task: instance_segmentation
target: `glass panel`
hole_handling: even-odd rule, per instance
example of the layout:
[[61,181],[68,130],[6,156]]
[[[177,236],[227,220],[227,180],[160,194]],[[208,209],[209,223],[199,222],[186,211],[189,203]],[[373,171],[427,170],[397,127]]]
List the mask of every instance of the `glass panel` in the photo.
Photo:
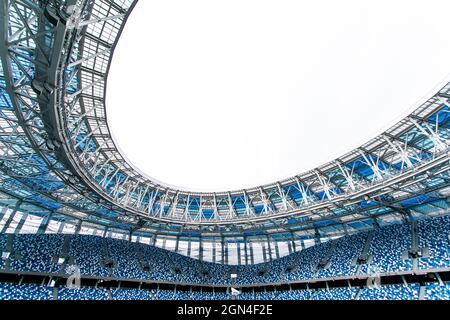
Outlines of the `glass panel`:
[[213,262],[213,243],[209,242],[204,242],[202,243],[203,249],[203,260],[209,262]]
[[6,233],[14,233],[23,215],[24,214],[20,212],[16,212],[16,213],[13,218],[13,219],[10,224],[7,230],[6,229]]
[[188,251],[188,242],[186,241],[179,241],[178,249],[178,253],[185,255],[187,255]]
[[155,246],[161,248],[163,248],[164,241],[161,237],[157,237],[156,240]]
[[278,242],[278,247],[280,258],[285,256],[289,255],[289,244],[286,242]]
[[228,263],[232,265],[236,265],[238,264],[237,251],[237,244],[235,243],[228,243]]
[[174,251],[176,246],[176,240],[172,239],[167,239],[166,238],[165,249],[172,251]]
[[28,215],[28,216],[25,221],[25,222],[20,231],[21,234],[36,234],[44,218],[32,215]]
[[79,234],[84,235],[93,235],[95,231],[95,229],[94,228],[86,227],[81,227],[81,230],[80,228]]
[[66,223],[63,228],[63,233],[66,234],[74,234],[76,230],[76,226],[74,224],[70,224]]
[[198,259],[199,255],[199,242],[191,242],[191,257],[195,259]]
[[1,211],[4,212],[5,212],[2,219],[1,218],[0,225],[0,231],[3,231],[4,226],[11,214],[12,210],[10,209],[5,209]]
[[252,243],[251,243],[253,250],[253,254],[254,262],[255,264],[264,262],[263,253],[263,249],[261,243],[258,243],[254,242]]
[[150,240],[152,240],[148,237],[141,237],[140,240],[140,242],[148,245],[149,243],[150,245]]
[[54,234],[52,233],[57,233],[60,227],[61,223],[61,222],[53,220],[50,220],[49,224],[48,225],[46,231],[45,229],[45,233]]

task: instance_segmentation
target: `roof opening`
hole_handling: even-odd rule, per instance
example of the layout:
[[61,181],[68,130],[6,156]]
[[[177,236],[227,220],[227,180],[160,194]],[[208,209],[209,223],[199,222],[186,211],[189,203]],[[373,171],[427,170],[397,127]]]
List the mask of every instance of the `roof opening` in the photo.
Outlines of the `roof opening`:
[[108,120],[118,146],[131,163],[153,178],[184,189],[200,191],[219,191],[250,187],[283,179],[332,160],[376,135],[400,118],[446,77],[450,68],[450,43],[443,41],[446,37],[447,1],[380,1],[368,3],[359,1],[283,1],[239,0],[221,1],[195,0],[189,1],[174,0],[170,1],[140,1],[129,19],[115,52],[108,81],[107,102]]

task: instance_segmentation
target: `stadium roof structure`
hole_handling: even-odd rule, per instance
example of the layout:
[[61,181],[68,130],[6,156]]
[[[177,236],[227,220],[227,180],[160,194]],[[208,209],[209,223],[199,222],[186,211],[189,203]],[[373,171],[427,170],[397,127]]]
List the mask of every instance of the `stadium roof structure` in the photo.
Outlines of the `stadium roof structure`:
[[0,5],[0,61],[0,203],[9,208],[43,218],[37,232],[44,232],[52,220],[74,226],[74,232],[89,228],[113,231],[119,234],[140,236],[154,239],[187,239],[199,242],[211,241],[244,243],[258,241],[267,243],[314,240],[321,241],[395,222],[449,213],[449,159],[450,82],[437,92],[410,114],[380,135],[337,159],[291,178],[248,189],[219,192],[193,192],[172,187],[149,177],[131,165],[117,147],[111,135],[105,110],[105,95],[109,68],[115,47],[127,20],[137,1],[129,0],[4,0]]

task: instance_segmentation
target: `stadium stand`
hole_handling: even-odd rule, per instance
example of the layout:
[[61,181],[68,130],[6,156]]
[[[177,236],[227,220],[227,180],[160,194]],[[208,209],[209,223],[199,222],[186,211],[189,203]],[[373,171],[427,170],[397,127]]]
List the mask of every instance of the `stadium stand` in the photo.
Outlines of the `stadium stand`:
[[392,285],[382,286],[378,288],[366,288],[362,289],[359,295],[359,300],[417,300],[419,297],[419,286],[416,284],[411,284],[407,286],[403,285]]
[[114,289],[112,290],[111,291],[111,296],[113,300],[151,300],[153,299],[153,295],[147,290],[131,289]]
[[404,225],[398,225],[388,226],[380,229],[375,232],[369,253],[373,255],[372,267],[374,267],[381,272],[387,272],[411,270],[412,266],[411,259],[404,260],[402,257],[402,253],[407,251],[412,248],[411,233],[411,226],[408,224]]
[[[331,289],[290,291],[265,293],[261,292],[247,293],[242,293],[236,296],[236,300],[351,300],[356,299],[359,291],[359,300],[417,300],[419,292],[418,285],[390,285],[388,286],[383,286],[377,289],[341,288]],[[232,299],[230,295],[223,293],[180,292],[163,290],[113,289],[111,290],[96,288],[84,288],[76,289],[60,288],[57,295],[57,299],[62,300],[227,300]],[[54,288],[35,285],[23,285],[1,284],[1,294],[2,300],[54,300]],[[433,285],[426,286],[426,294],[425,299],[434,300],[448,300],[450,291],[449,286]]]
[[109,300],[108,290],[101,288],[97,288],[83,287],[78,289],[66,288],[61,288],[58,292],[58,299],[61,300]]
[[285,291],[278,293],[275,297],[276,300],[310,300],[313,295],[313,291],[307,290],[291,290],[289,291]]
[[13,253],[10,268],[17,271],[21,271],[55,273],[59,271],[60,267],[57,263],[57,259],[61,254],[61,250],[63,242],[63,237],[60,235],[35,235],[31,236],[21,236],[13,239]]
[[355,263],[355,257],[359,257],[362,253],[365,242],[367,238],[367,233],[363,233],[356,235],[347,237],[336,240],[334,246],[334,254],[332,254],[327,267],[318,270],[317,277],[321,278],[345,276],[356,274],[357,270],[357,264]]
[[88,236],[75,236],[71,239],[69,257],[73,259],[73,263],[80,268],[81,274],[85,275],[96,276],[104,277],[109,276],[109,271],[103,264],[104,253],[102,249],[103,249],[103,239],[98,237]]
[[[370,288],[366,287],[332,288],[258,292],[242,292],[236,296],[223,292],[215,292],[209,291],[205,292],[193,290],[189,291],[149,289],[111,288],[82,287],[77,289],[62,287],[55,287],[33,284],[24,284],[2,283],[0,287],[0,300],[234,300],[354,300],[416,300],[420,299],[421,286],[417,283],[392,285],[384,285]],[[448,300],[450,296],[450,284],[429,283],[423,286],[423,300]]]
[[[238,286],[262,284],[295,283],[299,281],[329,279],[337,280],[343,277],[361,275],[356,262],[362,251],[368,237],[367,232],[342,238],[319,244],[288,256],[264,264],[243,266],[231,266],[199,261],[173,252],[143,244],[115,239],[83,235],[72,236],[50,235],[30,235],[22,234],[10,235],[13,240],[13,251],[8,259],[10,271],[70,276],[66,273],[72,264],[78,266],[82,277],[87,277],[137,281],[142,280],[152,280],[163,283],[182,283],[188,285],[215,285]],[[358,299],[363,300],[386,299],[418,299],[420,286],[416,284],[400,285],[384,285],[379,288],[337,288],[310,290],[289,290],[278,292],[243,292],[238,296],[239,300],[256,299],[261,300],[280,299],[345,300]],[[373,259],[366,269],[368,276],[373,266],[382,273],[409,272],[412,268],[412,259],[401,254],[408,251],[411,245],[411,224],[400,224],[380,228],[374,232],[369,252]],[[92,299],[99,300],[111,299],[176,300],[191,299],[204,300],[229,298],[228,293],[203,293],[195,291],[146,290],[113,288],[109,291],[104,288],[85,287],[78,289],[70,289],[62,287],[58,292],[58,300]],[[448,249],[448,234],[450,217],[439,217],[418,222],[418,242],[420,246],[429,250],[430,255],[424,258],[418,258],[420,269],[449,268]],[[52,289],[33,285],[21,285],[3,284],[0,299],[15,299],[26,298],[52,299]],[[431,284],[426,287],[425,299],[444,299],[448,297],[449,287]],[[69,244],[68,255],[64,255],[65,242]],[[229,277],[234,271],[238,274],[236,280]],[[57,264],[58,258],[63,258],[67,263]],[[5,249],[6,237],[2,236],[2,245]]]
[[353,300],[360,289],[356,288],[336,288],[334,289],[327,290],[325,289],[319,290],[312,295],[311,299],[314,300]]
[[19,285],[15,284],[1,283],[0,286],[0,296],[1,300],[53,300],[53,288],[40,286],[33,284],[25,284]]
[[[173,252],[143,244],[121,240],[82,235],[64,237],[56,235],[14,235],[14,249],[10,257],[10,270],[57,274],[64,268],[57,262],[58,258],[64,258],[66,269],[72,265],[78,266],[82,276],[140,280],[147,279],[164,282],[175,282],[200,285],[205,283],[215,285],[226,285],[271,284],[316,279],[336,278],[364,273],[371,274],[376,270],[381,273],[403,272],[412,270],[412,258],[403,255],[411,248],[411,224],[400,224],[380,228],[374,232],[369,252],[374,259],[359,270],[356,262],[362,251],[367,235],[366,233],[345,237],[319,244],[288,256],[264,264],[232,266],[199,261]],[[420,269],[449,268],[448,247],[448,233],[449,217],[442,217],[419,222],[419,242],[421,247],[427,248],[431,255],[425,258],[418,258]],[[62,252],[65,239],[70,239],[70,248],[66,257]],[[237,279],[231,279],[229,274],[237,272]]]
[[437,217],[439,218],[423,220],[418,222],[419,236],[418,234],[420,248],[427,248],[429,251],[429,257],[424,257],[419,260],[419,268],[424,269],[441,268],[450,266],[450,255],[449,251],[450,243],[450,219],[447,217]]
[[427,300],[450,300],[450,284],[446,283],[448,284],[427,284],[426,286],[425,293],[425,297],[423,297]]

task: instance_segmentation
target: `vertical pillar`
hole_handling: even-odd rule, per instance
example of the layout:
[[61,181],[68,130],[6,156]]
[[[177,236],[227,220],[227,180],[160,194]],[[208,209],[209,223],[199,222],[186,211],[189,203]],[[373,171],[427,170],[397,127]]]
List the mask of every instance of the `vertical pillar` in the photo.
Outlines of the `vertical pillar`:
[[60,225],[57,232],[58,234],[62,234],[64,229],[65,224],[66,223],[62,221],[61,220]]
[[267,236],[268,252],[269,257],[269,261],[272,261],[272,250],[270,242],[270,238],[268,234]]
[[315,242],[315,245],[317,245],[321,243],[321,236],[319,231],[317,230],[319,229],[315,229],[315,234],[314,238]]
[[292,241],[291,239],[292,243],[291,241],[292,245],[292,251],[295,252],[297,251],[295,240],[294,233],[291,233]]
[[76,227],[75,231],[75,235],[78,235],[81,229],[82,224],[82,220],[79,220],[79,221]]
[[225,240],[224,243],[225,245],[223,249],[224,253],[225,261],[224,259],[224,264],[228,264],[229,260],[228,244],[227,240],[226,242]]
[[50,222],[54,212],[52,211],[46,216],[45,216],[38,229],[37,233],[40,234],[44,234],[48,226],[49,222]]
[[216,257],[216,243],[215,238],[213,238],[212,243],[212,259],[213,263],[216,263],[217,262]]
[[275,241],[275,251],[276,259],[279,259],[280,257],[279,246],[279,242],[277,241]]
[[241,265],[241,256],[240,243],[238,242],[236,243],[237,247],[237,251],[238,265]]
[[222,248],[221,253],[221,261],[223,264],[227,264],[225,262],[225,242],[223,236],[221,239],[221,244]]
[[267,258],[267,254],[264,242],[261,242],[262,249],[263,255],[263,261],[265,264],[268,260]]
[[199,236],[199,261],[203,261],[203,243],[201,233]]
[[188,245],[187,256],[191,257],[191,236],[189,236],[188,241]]
[[175,250],[174,250],[177,254],[179,250],[179,237],[180,239],[179,235],[177,235],[176,240],[175,246]]
[[253,266],[254,262],[254,257],[253,244],[252,242],[248,243],[250,244],[250,257],[251,263]]

